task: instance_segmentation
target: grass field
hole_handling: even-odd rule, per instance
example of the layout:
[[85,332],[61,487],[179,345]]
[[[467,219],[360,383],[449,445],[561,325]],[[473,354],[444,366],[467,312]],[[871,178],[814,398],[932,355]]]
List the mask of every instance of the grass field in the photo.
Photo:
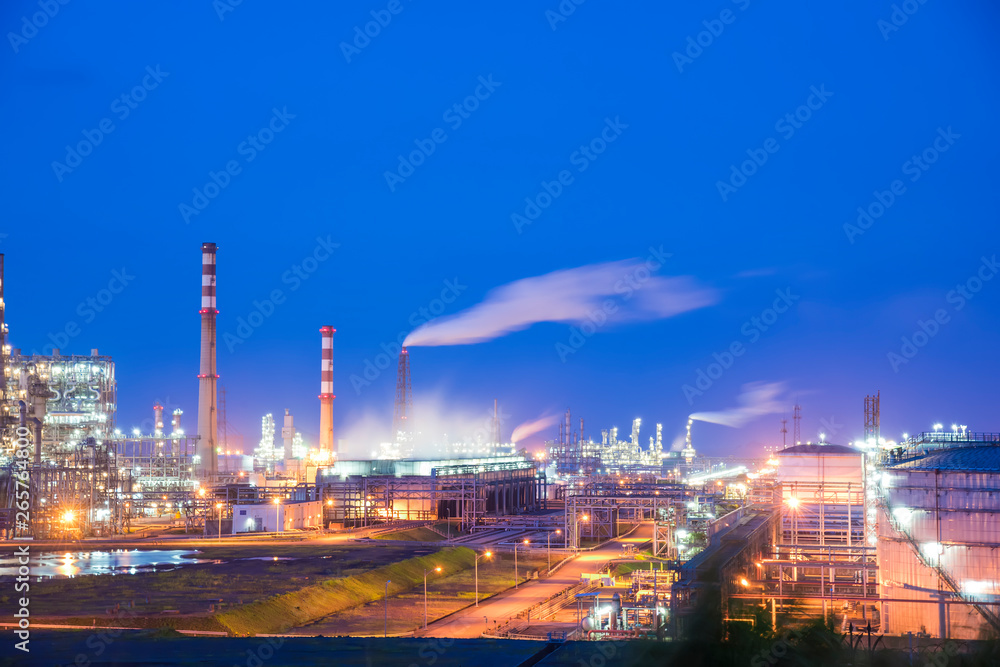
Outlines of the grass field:
[[[318,622],[295,629],[293,633],[330,636],[359,635],[380,635],[384,632],[386,607],[384,599],[381,595],[369,602],[324,618]],[[428,576],[427,603],[428,623],[475,603],[475,571],[471,568],[450,576]],[[402,594],[391,595],[388,601],[388,634],[404,633],[422,627],[424,603],[422,577],[419,585]],[[484,559],[479,561],[479,584],[480,600],[514,586],[513,555],[505,554],[503,559]],[[546,568],[546,557],[518,555],[519,581],[524,582],[526,573]]]
[[647,570],[654,569],[663,571],[666,577],[668,571],[663,568],[663,563],[659,561],[639,561],[635,562],[628,562],[618,563],[615,567],[614,576],[619,577],[625,576],[636,570]]
[[[413,556],[413,548],[390,546],[331,546],[308,543],[304,545],[231,545],[199,548],[198,559],[218,559],[225,562],[193,564],[168,572],[87,576],[31,582],[32,615],[41,617],[85,618],[88,626],[94,618],[100,620],[109,618],[108,611],[119,605],[137,615],[164,619],[177,627],[201,627],[200,622],[178,620],[193,614],[207,616],[210,605],[236,605],[299,589],[329,578],[355,575]],[[178,610],[181,616],[162,616],[163,610]],[[294,559],[273,561],[274,557]]]
[[418,584],[423,584],[425,570],[441,567],[444,573],[456,573],[473,566],[475,554],[472,550],[462,547],[443,549],[431,555],[412,558],[349,577],[328,580],[291,592],[261,600],[216,615],[216,620],[233,633],[239,635],[283,632],[355,606],[381,598],[384,594],[386,581],[391,594],[404,593]]
[[417,541],[436,542],[445,540],[445,537],[426,527],[421,526],[416,528],[373,536],[375,539],[384,540],[394,540]]

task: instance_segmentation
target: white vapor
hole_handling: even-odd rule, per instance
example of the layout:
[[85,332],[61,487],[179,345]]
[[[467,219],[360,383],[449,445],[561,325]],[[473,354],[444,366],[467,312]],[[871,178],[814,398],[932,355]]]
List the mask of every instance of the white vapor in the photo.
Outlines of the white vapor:
[[511,442],[516,443],[540,431],[557,423],[560,419],[560,415],[550,415],[541,417],[535,420],[523,423],[514,428],[511,437]]
[[[432,346],[472,344],[491,340],[541,322],[558,322],[581,323],[589,320],[589,313],[601,313],[608,321],[621,322],[661,319],[714,304],[718,301],[717,291],[699,286],[691,276],[669,277],[651,275],[647,261],[638,259],[630,259],[556,271],[545,275],[522,279],[490,290],[483,302],[454,315],[438,318],[419,327],[406,337],[403,346]],[[610,314],[604,312],[602,301],[615,297],[616,311]]]
[[691,419],[738,428],[761,416],[777,413],[786,409],[787,405],[776,398],[784,389],[784,384],[780,382],[774,383],[755,382],[744,385],[742,392],[737,399],[740,406],[717,412],[702,412],[691,414]]
[[[494,410],[492,401],[482,405],[458,404],[455,399],[430,390],[425,390],[413,398],[413,423],[416,430],[411,458],[428,459],[445,457],[456,458],[463,456],[455,451],[460,444],[474,445],[491,442]],[[353,411],[341,421],[348,423],[339,429],[338,446],[340,450],[340,458],[345,460],[353,458],[368,459],[377,457],[382,443],[389,443],[392,439],[391,429],[392,415],[390,410],[377,411],[369,409],[364,411]],[[498,415],[502,434],[509,426],[510,414],[504,412],[502,405]]]

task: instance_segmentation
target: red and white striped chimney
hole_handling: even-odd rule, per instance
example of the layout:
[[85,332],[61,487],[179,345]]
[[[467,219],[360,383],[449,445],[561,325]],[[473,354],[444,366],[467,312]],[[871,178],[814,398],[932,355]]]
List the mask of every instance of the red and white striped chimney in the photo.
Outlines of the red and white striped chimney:
[[319,397],[321,405],[319,450],[332,453],[335,451],[333,433],[333,401],[335,397],[333,393],[333,334],[337,331],[331,326],[325,326],[320,329],[322,338],[321,385],[321,393]]
[[199,383],[198,444],[196,450],[200,458],[199,473],[203,478],[214,478],[217,474],[217,397],[216,348],[216,259],[217,247],[215,243],[202,243],[202,292],[200,313],[201,317],[201,349]]

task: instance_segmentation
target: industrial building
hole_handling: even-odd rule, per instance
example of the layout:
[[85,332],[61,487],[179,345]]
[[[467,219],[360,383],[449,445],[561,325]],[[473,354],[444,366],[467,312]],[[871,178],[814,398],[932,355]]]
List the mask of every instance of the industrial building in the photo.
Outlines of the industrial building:
[[739,513],[710,523],[714,536],[703,551],[682,567],[673,593],[674,633],[683,633],[683,618],[692,612],[701,591],[718,590],[725,619],[748,621],[763,605],[775,626],[819,615],[842,628],[867,626],[882,634],[897,635],[911,632],[922,636],[957,639],[983,639],[1000,633],[1000,433],[973,433],[963,427],[922,433],[899,444],[878,437],[878,396],[866,399],[866,439],[851,447],[824,443],[798,445],[777,450],[760,473],[752,475],[747,505]]
[[424,520],[451,517],[459,520],[463,528],[482,524],[487,518],[533,511],[544,507],[546,478],[538,463],[520,456],[440,460],[388,459],[362,460],[338,460],[333,464],[319,469],[315,479],[318,492],[323,500],[327,523],[349,526],[362,526],[388,520]]

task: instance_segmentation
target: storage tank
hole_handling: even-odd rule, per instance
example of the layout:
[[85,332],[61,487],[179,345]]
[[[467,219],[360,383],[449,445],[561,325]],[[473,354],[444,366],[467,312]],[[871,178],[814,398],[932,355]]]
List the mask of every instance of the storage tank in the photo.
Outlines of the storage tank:
[[781,516],[782,540],[785,544],[862,545],[864,533],[864,458],[861,451],[850,447],[826,443],[793,446],[777,452],[778,465],[775,478],[781,485]]
[[920,630],[933,636],[960,639],[978,639],[983,632],[997,631],[1000,594],[1000,446],[971,446],[939,450],[883,469],[881,483],[883,503],[879,513],[878,557],[880,572],[880,593],[885,602],[884,631],[894,634]]

